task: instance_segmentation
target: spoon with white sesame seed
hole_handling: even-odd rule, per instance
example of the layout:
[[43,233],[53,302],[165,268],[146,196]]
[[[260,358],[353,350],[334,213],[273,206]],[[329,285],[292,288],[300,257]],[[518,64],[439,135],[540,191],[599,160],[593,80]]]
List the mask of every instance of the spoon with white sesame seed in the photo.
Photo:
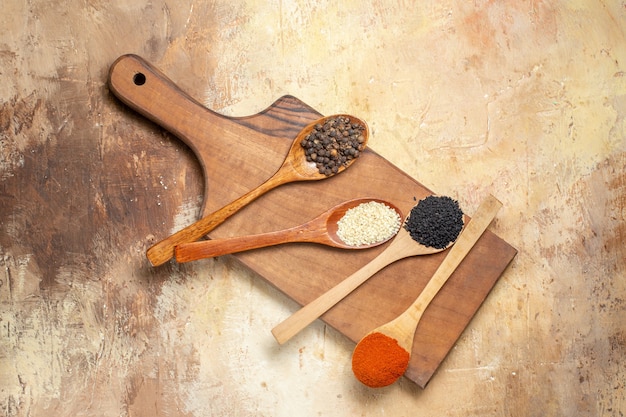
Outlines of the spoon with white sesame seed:
[[[175,248],[176,261],[180,263],[287,243],[302,242],[316,243],[343,249],[366,249],[381,245],[394,237],[399,228],[403,213],[396,206],[389,202],[373,198],[359,198],[342,202],[313,219],[301,225],[282,230],[252,235],[222,238],[178,244]],[[341,229],[342,221],[354,211],[370,206],[370,219],[360,223],[361,233],[366,236],[360,240],[348,239]],[[382,213],[377,217],[373,215],[374,211]],[[381,224],[389,226],[381,228]]]

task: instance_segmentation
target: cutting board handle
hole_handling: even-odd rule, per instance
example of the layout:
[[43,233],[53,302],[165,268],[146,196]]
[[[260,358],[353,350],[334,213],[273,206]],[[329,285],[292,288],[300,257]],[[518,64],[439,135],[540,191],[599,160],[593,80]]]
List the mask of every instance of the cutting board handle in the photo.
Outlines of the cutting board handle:
[[[220,138],[224,134],[229,118],[219,114],[205,107],[183,91],[163,73],[142,58],[136,55],[128,54],[120,57],[113,63],[109,70],[108,83],[111,91],[124,103],[145,117],[151,120],[175,135],[189,146],[200,159],[202,154],[199,150],[197,144],[210,138]],[[202,166],[205,162],[201,160]]]

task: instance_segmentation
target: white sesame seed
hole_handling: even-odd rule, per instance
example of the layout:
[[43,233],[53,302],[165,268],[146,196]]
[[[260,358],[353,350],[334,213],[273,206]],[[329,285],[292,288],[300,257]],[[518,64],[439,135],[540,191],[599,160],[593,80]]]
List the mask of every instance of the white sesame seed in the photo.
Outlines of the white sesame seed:
[[357,246],[368,245],[384,241],[396,234],[400,228],[401,220],[397,212],[383,203],[371,201],[359,205],[346,211],[343,217],[339,220],[337,234],[342,241],[351,246]]

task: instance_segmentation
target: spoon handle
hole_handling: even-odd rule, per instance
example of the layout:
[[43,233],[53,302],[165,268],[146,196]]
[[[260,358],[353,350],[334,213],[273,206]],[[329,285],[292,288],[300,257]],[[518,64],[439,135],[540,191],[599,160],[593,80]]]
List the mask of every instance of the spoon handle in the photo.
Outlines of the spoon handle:
[[171,259],[175,254],[175,247],[180,244],[187,242],[192,242],[197,240],[204,236],[242,208],[263,194],[272,189],[285,182],[284,177],[277,172],[277,173],[261,185],[245,194],[227,205],[184,228],[157,243],[148,249],[146,255],[154,267],[160,265]]
[[175,253],[177,262],[181,263],[229,254],[292,242],[325,242],[329,239],[324,239],[325,229],[312,223],[308,223],[303,225],[283,230],[246,236],[242,236],[193,242],[182,243],[175,247]]
[[405,249],[412,247],[405,244],[407,239],[411,239],[410,235],[402,229],[397,236],[386,249],[366,265],[314,300],[283,321],[272,329],[272,333],[279,344],[282,344],[286,342],[334,306],[373,275],[388,265],[400,259],[414,255],[411,251]]
[[409,351],[411,347],[417,325],[427,307],[473,247],[495,217],[501,207],[502,203],[490,194],[482,202],[474,215],[459,236],[440,265],[418,297],[406,311],[388,324],[404,331],[398,332],[404,336],[397,341]]

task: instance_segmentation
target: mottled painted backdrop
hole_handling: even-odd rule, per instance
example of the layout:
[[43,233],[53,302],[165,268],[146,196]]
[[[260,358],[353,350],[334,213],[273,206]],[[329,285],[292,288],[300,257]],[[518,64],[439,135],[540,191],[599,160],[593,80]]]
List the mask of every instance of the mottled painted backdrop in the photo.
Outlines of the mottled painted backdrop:
[[[626,3],[619,1],[341,1],[6,0],[0,8],[0,409],[4,416],[460,416],[621,416],[626,414],[626,249]],[[292,94],[325,114],[347,111],[366,119],[372,129],[371,148],[431,189],[456,197],[470,214],[489,191],[506,205],[491,229],[520,251],[425,391],[406,380],[376,392],[354,382],[349,363],[353,344],[318,321],[285,346],[278,347],[269,330],[298,307],[229,257],[158,269],[149,268],[144,252],[151,242],[192,222],[201,210],[203,180],[196,161],[180,141],[127,110],[107,91],[106,78],[109,65],[125,52],[142,55],[209,108],[230,116],[258,113],[283,94]]]

